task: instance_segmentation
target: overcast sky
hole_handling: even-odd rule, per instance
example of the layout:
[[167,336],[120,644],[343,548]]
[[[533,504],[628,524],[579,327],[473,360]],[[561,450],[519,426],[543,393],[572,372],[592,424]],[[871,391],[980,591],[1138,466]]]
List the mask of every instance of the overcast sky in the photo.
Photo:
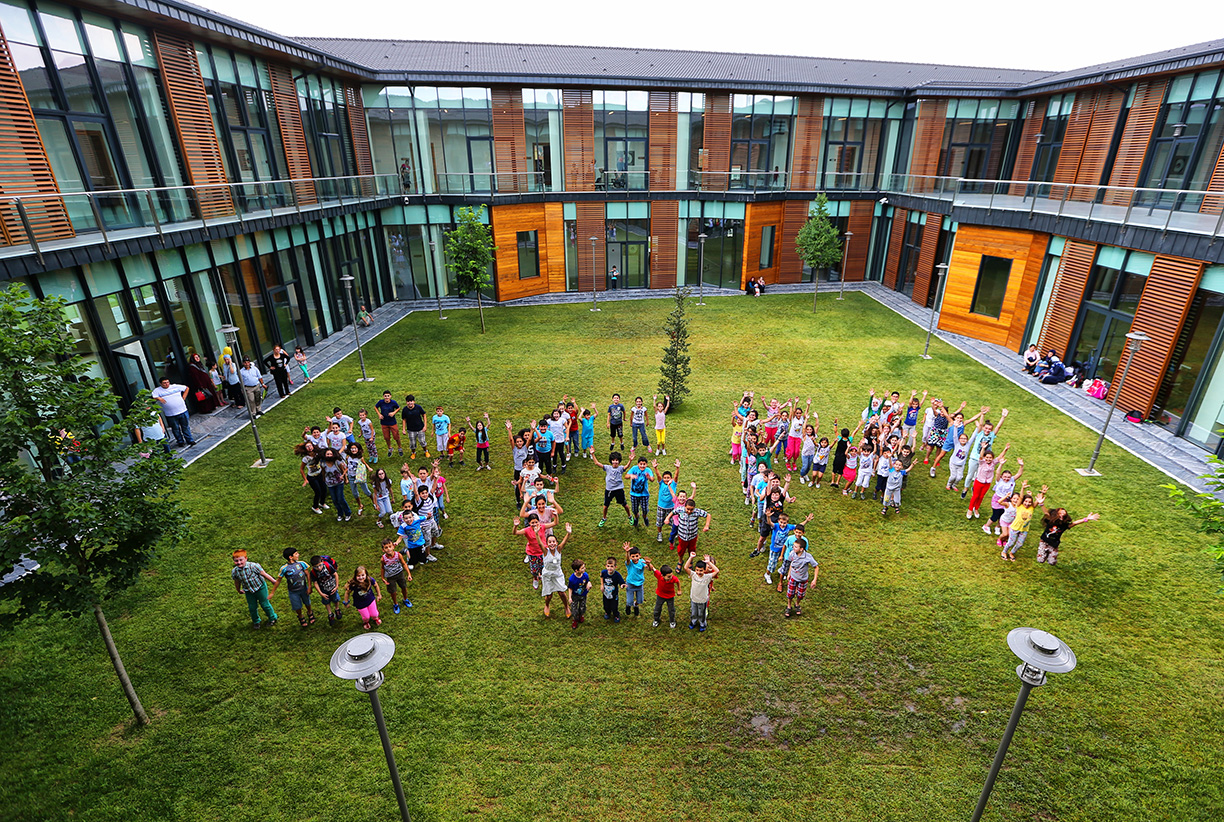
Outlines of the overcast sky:
[[1061,0],[1057,3],[987,0],[877,0],[831,4],[785,0],[706,0],[702,2],[670,0],[588,5],[577,0],[429,2],[391,0],[193,0],[219,12],[288,36],[321,36],[669,48],[936,63],[1028,69],[1065,70],[1224,37],[1224,12],[1217,0],[1180,0],[1167,6],[1151,0]]

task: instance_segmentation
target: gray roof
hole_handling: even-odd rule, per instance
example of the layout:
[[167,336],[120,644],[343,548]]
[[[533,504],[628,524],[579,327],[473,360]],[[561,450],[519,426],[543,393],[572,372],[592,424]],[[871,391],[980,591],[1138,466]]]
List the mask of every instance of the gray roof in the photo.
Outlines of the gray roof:
[[1044,90],[1048,87],[1077,83],[1122,81],[1146,74],[1184,70],[1191,70],[1196,67],[1224,62],[1224,38],[1198,43],[1051,74],[1037,81],[1028,81],[1026,89],[1039,89]]

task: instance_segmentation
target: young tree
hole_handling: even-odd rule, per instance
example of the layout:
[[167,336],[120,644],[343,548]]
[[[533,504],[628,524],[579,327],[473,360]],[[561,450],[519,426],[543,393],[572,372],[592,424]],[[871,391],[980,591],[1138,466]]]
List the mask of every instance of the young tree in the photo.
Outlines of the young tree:
[[449,259],[447,266],[455,275],[460,293],[476,290],[482,333],[486,333],[480,289],[491,285],[489,270],[493,260],[494,246],[490,228],[481,222],[485,206],[481,205],[478,209],[463,207],[457,210],[457,227],[446,234],[446,248]]
[[102,606],[106,598],[134,584],[158,547],[175,543],[185,530],[186,516],[170,495],[179,482],[181,461],[154,448],[148,458],[140,456],[140,446],[129,442],[133,426],[150,425],[157,416],[156,403],[145,391],[121,424],[117,398],[105,383],[87,378],[58,299],[39,301],[15,287],[0,292],[0,395],[5,398],[0,423],[0,570],[6,571],[26,559],[37,563],[37,568],[0,588],[0,597],[16,603],[10,618],[23,619],[50,613],[77,615],[91,610],[138,725],[149,722],[113,641]]
[[692,289],[676,287],[674,294],[675,306],[666,318],[663,328],[669,339],[668,345],[664,350],[661,368],[662,377],[659,383],[659,393],[670,398],[671,407],[676,407],[681,403],[684,395],[692,393],[685,383],[691,372],[690,365],[688,319],[685,312],[686,301]]
[[[796,249],[803,262],[817,272],[835,265],[841,260],[842,242],[838,235],[837,227],[833,223],[828,213],[828,201],[824,194],[818,194],[815,207],[810,211],[808,220],[800,229],[796,238]],[[819,278],[818,273],[813,279],[818,284]],[[813,307],[815,311],[815,287]]]
[[1219,497],[1224,496],[1224,460],[1212,455],[1207,460],[1214,466],[1213,473],[1202,476],[1209,491],[1203,493],[1187,494],[1184,488],[1171,483],[1160,486],[1169,491],[1170,497],[1175,504],[1191,513],[1199,522],[1200,530],[1215,537],[1215,544],[1207,546],[1204,551],[1214,559],[1215,569],[1221,578],[1218,593],[1224,594],[1224,501]]

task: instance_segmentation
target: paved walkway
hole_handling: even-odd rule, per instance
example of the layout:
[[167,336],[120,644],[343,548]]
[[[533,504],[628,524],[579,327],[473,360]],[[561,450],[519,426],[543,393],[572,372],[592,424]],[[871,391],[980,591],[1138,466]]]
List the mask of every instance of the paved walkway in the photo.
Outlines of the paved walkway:
[[[938,330],[934,335],[1095,432],[1099,432],[1109,405],[1069,386],[1045,386],[1021,371],[1019,355],[1005,347]],[[1126,421],[1120,412],[1115,414],[1106,438],[1174,479],[1198,491],[1206,490],[1200,476],[1210,472],[1206,451],[1152,423],[1137,425]],[[247,412],[226,408],[209,415],[192,416],[191,423],[198,445],[178,451],[189,464],[248,425]],[[925,330],[933,312],[912,302],[908,297],[874,282],[845,284],[845,291],[860,291]],[[311,375],[320,375],[356,351],[351,325],[335,333],[307,351]],[[374,311],[372,326],[359,330],[364,344],[413,312],[437,312],[437,300],[388,303]],[[589,302],[591,294],[568,292],[542,295],[486,306],[492,312],[520,306]],[[671,290],[628,289],[598,293],[598,303],[647,299],[671,299]],[[765,296],[782,293],[812,293],[812,284],[770,286]],[[443,298],[443,311],[476,308],[475,299]],[[742,291],[705,287],[705,296],[741,296]],[[281,402],[273,390],[263,405],[265,412]],[[819,283],[819,292],[834,292],[842,288],[839,283]],[[266,383],[273,387],[274,381],[267,376]]]

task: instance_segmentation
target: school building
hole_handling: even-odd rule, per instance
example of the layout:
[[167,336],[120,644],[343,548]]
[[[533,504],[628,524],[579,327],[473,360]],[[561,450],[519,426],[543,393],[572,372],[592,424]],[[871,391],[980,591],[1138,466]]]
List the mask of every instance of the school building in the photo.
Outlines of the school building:
[[[348,325],[354,308],[457,293],[445,266],[445,234],[461,206],[483,204],[498,247],[489,298],[500,301],[551,292],[696,285],[741,288],[750,276],[772,283],[876,280],[924,305],[941,305],[940,328],[1021,349],[1033,341],[1113,381],[1129,330],[1149,335],[1128,375],[1121,405],[1216,453],[1224,420],[1224,81],[1224,39],[1065,72],[804,57],[564,46],[285,37],[177,0],[0,0],[0,282],[66,299],[71,332],[94,377],[109,380],[125,402],[165,372],[178,378],[190,353],[214,358],[225,344],[219,327],[237,325],[241,352],[262,358],[274,345],[311,344]],[[827,272],[806,269],[793,242],[819,192],[847,241],[842,264]]]

